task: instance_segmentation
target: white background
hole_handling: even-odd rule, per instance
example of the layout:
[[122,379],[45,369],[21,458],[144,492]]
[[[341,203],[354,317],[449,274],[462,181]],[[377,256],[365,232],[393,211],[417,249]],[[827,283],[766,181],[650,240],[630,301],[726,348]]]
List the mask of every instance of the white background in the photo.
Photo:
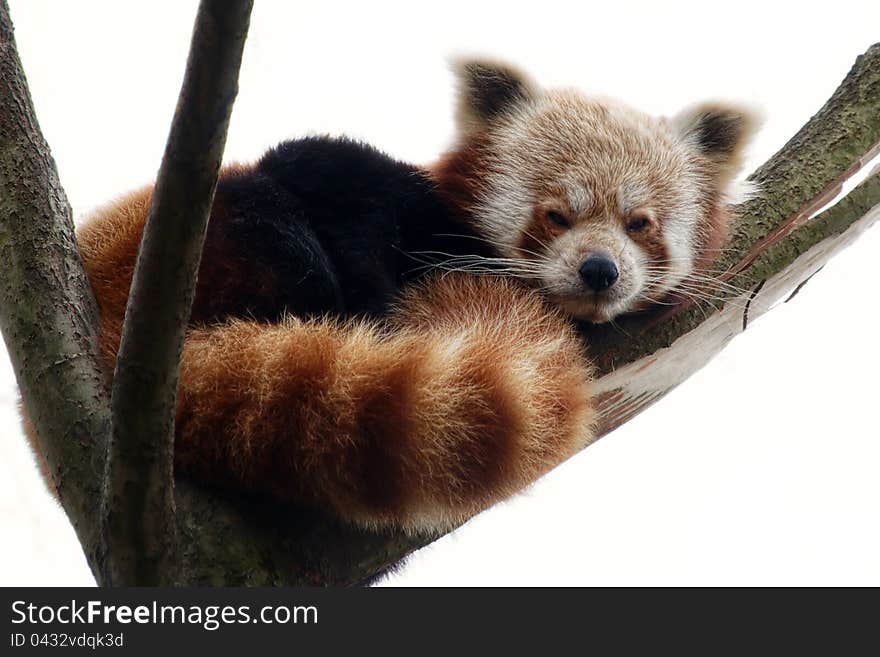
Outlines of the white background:
[[[880,584],[880,429],[877,422],[880,229],[875,228],[825,268],[794,300],[757,321],[718,358],[656,406],[561,467],[523,495],[483,515],[418,554],[387,583],[428,585],[547,584]],[[838,1],[819,10],[809,3],[537,2],[276,2],[257,0],[226,152],[228,160],[248,160],[281,139],[311,132],[344,133],[369,140],[400,158],[429,163],[451,139],[452,87],[444,59],[452,53],[482,52],[518,62],[544,84],[568,85],[623,99],[651,113],[668,113],[701,98],[726,96],[762,106],[768,121],[750,153],[749,170],[769,157],[821,106],[859,54],[880,37],[880,3]],[[43,130],[51,146],[76,216],[155,176],[182,74],[196,2],[154,2],[11,0],[16,35]],[[42,489],[16,422],[14,381],[4,354],[0,374],[0,585],[93,584],[67,520]]]

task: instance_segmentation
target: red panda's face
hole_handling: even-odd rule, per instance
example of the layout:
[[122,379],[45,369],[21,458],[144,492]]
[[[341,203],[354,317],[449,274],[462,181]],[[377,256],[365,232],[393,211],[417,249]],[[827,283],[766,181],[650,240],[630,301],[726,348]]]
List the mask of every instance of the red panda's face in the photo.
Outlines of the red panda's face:
[[453,166],[469,188],[469,205],[477,230],[498,249],[508,272],[527,279],[572,316],[597,323],[662,302],[677,288],[690,286],[691,277],[709,262],[723,239],[730,183],[738,168],[741,150],[752,121],[744,111],[718,104],[698,106],[670,120],[651,117],[612,101],[589,99],[574,91],[542,91],[510,68],[471,62],[463,65],[461,75],[464,88],[458,117],[463,139]]

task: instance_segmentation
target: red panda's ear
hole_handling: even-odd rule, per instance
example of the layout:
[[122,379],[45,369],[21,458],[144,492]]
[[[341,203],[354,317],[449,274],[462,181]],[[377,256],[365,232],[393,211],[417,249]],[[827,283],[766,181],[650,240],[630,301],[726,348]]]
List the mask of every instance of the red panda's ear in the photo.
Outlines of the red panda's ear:
[[742,165],[743,154],[748,143],[761,123],[759,114],[753,110],[745,107],[719,102],[707,102],[688,108],[676,115],[672,120],[672,125],[680,137],[699,153],[718,166],[719,178],[724,182],[728,181],[738,173]]
[[465,134],[486,128],[494,119],[535,98],[539,93],[536,87],[526,75],[509,65],[484,59],[458,59],[451,63],[458,82],[458,102],[456,116],[459,132]]

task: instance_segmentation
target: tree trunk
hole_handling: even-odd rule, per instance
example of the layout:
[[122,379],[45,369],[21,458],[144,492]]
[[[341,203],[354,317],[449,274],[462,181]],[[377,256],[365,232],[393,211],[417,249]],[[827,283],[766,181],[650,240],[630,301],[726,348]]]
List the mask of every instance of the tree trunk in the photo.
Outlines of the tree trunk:
[[58,178],[54,161],[38,126],[27,85],[15,47],[6,0],[0,1],[0,259],[0,323],[23,400],[60,498],[94,572],[101,567],[99,519],[105,453],[110,424],[109,396],[97,359],[97,307],[76,246],[70,206]]

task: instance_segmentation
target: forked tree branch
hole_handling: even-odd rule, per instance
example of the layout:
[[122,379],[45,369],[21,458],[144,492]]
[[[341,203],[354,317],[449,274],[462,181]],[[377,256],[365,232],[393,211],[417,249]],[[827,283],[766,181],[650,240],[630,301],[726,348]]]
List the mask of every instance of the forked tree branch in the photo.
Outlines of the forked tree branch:
[[112,421],[105,490],[106,525],[109,569],[105,584],[152,585],[174,582],[176,522],[174,516],[174,422],[180,358],[193,300],[197,273],[226,139],[253,0],[202,0],[199,5],[183,84],[151,201],[129,296],[111,395]]
[[[840,183],[877,150],[880,133],[880,45],[863,55],[826,106],[778,153],[754,175],[763,185],[758,197],[741,208],[732,244],[721,263],[729,284],[748,291],[741,297],[731,286],[714,292],[725,297],[716,308],[679,308],[676,314],[630,320],[620,333],[594,328],[588,338],[602,373],[603,431],[610,430],[657,399],[706,361],[776,299],[801,284],[834,253],[880,216],[880,178],[875,174],[841,202],[809,221],[811,215]],[[8,264],[0,279],[0,319],[26,403],[53,471],[62,485],[62,501],[76,527],[98,581],[106,582],[90,511],[95,512],[94,493],[100,489],[103,447],[109,421],[108,403],[95,364],[94,342],[96,314],[75,248],[69,210],[36,124],[9,30],[5,0],[0,0],[0,213],[0,252]],[[368,532],[343,525],[318,513],[216,493],[178,478],[175,495],[178,550],[167,581],[184,584],[350,584],[360,582],[437,537]],[[156,330],[153,315],[130,325],[131,330]],[[43,373],[52,370],[57,385],[46,385]],[[186,318],[180,315],[173,330],[179,330]],[[165,354],[175,361],[174,348]]]

